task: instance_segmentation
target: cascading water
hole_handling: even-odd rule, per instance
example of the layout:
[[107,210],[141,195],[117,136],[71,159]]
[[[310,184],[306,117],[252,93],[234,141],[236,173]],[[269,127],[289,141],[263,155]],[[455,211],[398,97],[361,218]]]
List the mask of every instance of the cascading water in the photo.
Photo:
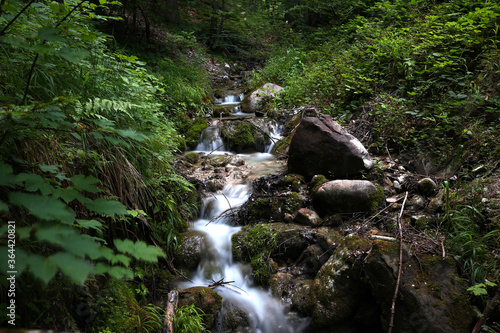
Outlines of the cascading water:
[[224,147],[224,143],[220,135],[219,129],[215,126],[208,126],[201,134],[200,139],[195,151],[202,152],[215,152],[213,151],[221,152],[225,151]]
[[234,105],[238,104],[242,101],[244,97],[243,93],[238,93],[240,94],[233,94],[225,96],[218,104],[223,105]]
[[[193,224],[192,229],[206,234],[211,246],[205,258],[200,264],[192,279],[192,283],[182,283],[183,287],[211,284],[216,281],[233,281],[230,288],[218,288],[218,292],[227,300],[236,305],[247,313],[251,321],[251,327],[254,333],[272,333],[305,332],[306,321],[296,320],[292,324],[279,300],[272,297],[269,292],[253,285],[249,272],[248,266],[241,263],[233,262],[231,250],[231,236],[239,231],[241,227],[231,225],[231,221],[226,217],[225,212],[233,210],[247,201],[251,193],[251,187],[240,180],[230,184],[226,184],[221,193],[215,193],[205,198],[200,216]],[[212,152],[216,146],[223,146],[222,141],[215,143],[213,142],[220,139],[216,126],[206,128],[210,133],[202,134],[197,151]],[[276,124],[273,136],[279,138],[279,128]],[[243,158],[251,158],[252,154],[243,156]],[[270,151],[273,143],[265,150]],[[256,153],[265,154],[269,159],[270,153]]]

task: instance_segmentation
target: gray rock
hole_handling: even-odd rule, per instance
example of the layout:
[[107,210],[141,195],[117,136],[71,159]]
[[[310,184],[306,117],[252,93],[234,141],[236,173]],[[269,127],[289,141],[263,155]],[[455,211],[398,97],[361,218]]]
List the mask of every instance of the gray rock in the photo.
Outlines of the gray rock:
[[414,211],[420,208],[424,208],[426,204],[426,202],[425,198],[420,195],[416,194],[411,197],[408,202],[409,209]]
[[[394,321],[394,331],[414,333],[420,332],[453,333],[469,332],[474,316],[464,281],[458,276],[454,260],[450,258],[443,259],[426,254],[419,254],[418,258],[410,257],[405,249],[403,259],[404,263]],[[382,326],[388,327],[391,314],[392,299],[398,274],[397,270],[399,259],[399,244],[381,241],[374,241],[372,249],[363,270],[367,277],[377,304],[380,306]]]
[[353,175],[357,175],[372,168],[373,162],[368,152],[361,142],[351,135],[329,116],[320,114],[318,117],[305,117],[299,125],[291,141],[289,150],[288,169],[289,173],[297,173],[302,175],[309,179],[318,174],[322,174],[329,178],[346,178]]
[[261,111],[265,106],[268,100],[275,98],[277,95],[283,88],[275,84],[271,83],[266,83],[264,86],[254,91],[249,95],[245,97],[241,104],[242,112],[252,113],[257,111]]
[[189,231],[181,234],[182,240],[179,247],[176,252],[175,259],[176,257],[176,266],[191,270],[195,269],[200,263],[202,258],[205,254],[208,247],[206,237],[204,233],[200,232],[193,231]]
[[217,331],[222,332],[233,332],[250,326],[251,322],[249,315],[246,310],[238,306],[235,302],[228,299],[223,301],[222,308],[217,317],[216,324]]
[[308,208],[301,208],[297,213],[296,217],[295,218],[295,223],[302,225],[315,227],[319,226],[322,222],[322,220],[318,214],[313,210]]
[[336,213],[344,213],[365,212],[373,210],[383,198],[383,194],[379,196],[377,188],[370,181],[360,180],[335,180],[323,184],[317,188],[313,194],[313,203],[316,209],[320,214],[329,215]]

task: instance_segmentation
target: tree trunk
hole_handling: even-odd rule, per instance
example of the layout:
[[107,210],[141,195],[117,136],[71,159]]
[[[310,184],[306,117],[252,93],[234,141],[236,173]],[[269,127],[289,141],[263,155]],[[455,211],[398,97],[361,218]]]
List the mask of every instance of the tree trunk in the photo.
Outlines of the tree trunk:
[[176,23],[178,22],[180,18],[178,5],[178,1],[176,0],[165,0],[165,2],[167,9],[166,15],[166,19],[168,23]]
[[219,1],[215,0],[213,0],[212,3],[212,15],[210,21],[210,33],[211,35],[215,35],[217,34],[218,20],[218,11],[220,8]]

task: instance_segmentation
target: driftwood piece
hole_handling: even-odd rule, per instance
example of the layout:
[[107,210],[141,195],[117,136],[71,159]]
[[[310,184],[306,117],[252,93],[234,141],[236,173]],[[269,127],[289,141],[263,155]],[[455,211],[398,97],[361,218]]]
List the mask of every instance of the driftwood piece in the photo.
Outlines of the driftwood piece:
[[179,292],[176,290],[171,290],[168,295],[167,305],[166,307],[164,320],[163,327],[163,333],[174,333],[174,317],[178,302]]

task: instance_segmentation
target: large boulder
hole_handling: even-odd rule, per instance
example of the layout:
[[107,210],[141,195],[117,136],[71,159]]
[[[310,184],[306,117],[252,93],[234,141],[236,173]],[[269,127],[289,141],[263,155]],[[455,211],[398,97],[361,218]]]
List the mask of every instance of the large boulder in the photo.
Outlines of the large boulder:
[[241,108],[243,112],[252,113],[257,111],[261,111],[269,101],[276,97],[279,92],[283,89],[281,86],[271,83],[266,83],[264,86],[254,91],[249,95],[245,97],[241,104]]
[[[474,313],[469,298],[465,283],[458,275],[454,260],[449,257],[443,260],[441,256],[434,256],[427,254],[421,254],[411,257],[409,251],[405,248],[403,252],[403,267],[396,306],[394,321],[394,331],[414,333],[421,332],[448,333],[471,332],[474,319]],[[395,242],[377,241],[373,242],[372,248],[364,266],[363,270],[370,285],[372,293],[381,310],[381,320],[383,327],[388,327],[390,321],[392,300],[397,281],[399,258],[399,244]]]
[[361,142],[351,135],[329,116],[321,114],[317,117],[305,117],[299,125],[291,141],[289,150],[288,169],[289,173],[297,173],[303,175],[309,179],[318,174],[322,174],[330,178],[346,178],[350,176],[359,174],[372,168],[373,162],[368,152]]
[[325,183],[315,189],[313,193],[313,204],[319,213],[325,215],[331,215],[337,213],[344,213],[367,212],[374,210],[383,199],[383,191],[378,189],[374,184],[369,181],[363,180],[333,180]]

